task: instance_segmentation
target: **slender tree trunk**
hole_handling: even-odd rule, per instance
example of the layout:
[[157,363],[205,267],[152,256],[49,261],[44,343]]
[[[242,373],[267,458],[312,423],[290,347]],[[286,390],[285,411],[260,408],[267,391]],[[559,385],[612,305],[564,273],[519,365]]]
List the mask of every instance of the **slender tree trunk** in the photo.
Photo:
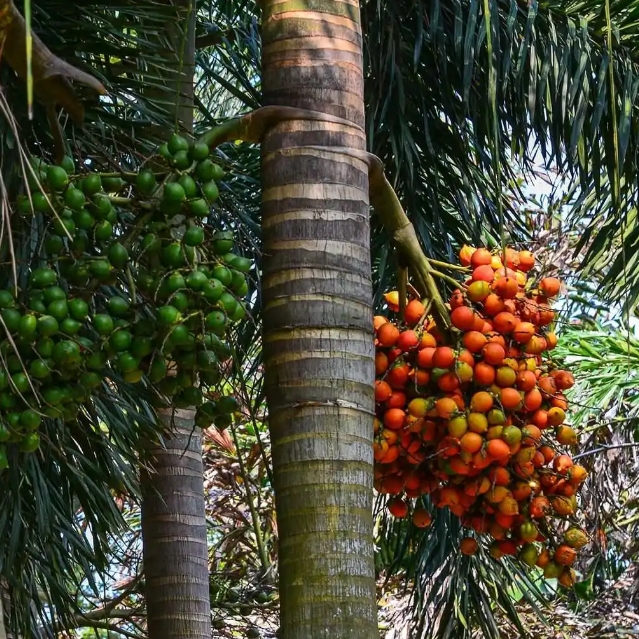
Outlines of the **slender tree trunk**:
[[[143,500],[142,507],[142,527],[148,633],[150,639],[211,639],[211,629],[207,533],[203,487],[203,466],[200,429],[194,426],[194,411],[168,409],[160,414],[171,434],[162,445],[149,452],[151,471],[142,473]],[[180,129],[190,133],[193,128],[193,98],[195,23],[195,0],[164,0],[176,7],[176,18],[160,36],[170,47],[163,62],[165,90],[155,88],[152,95],[166,104],[173,101],[175,117]]]
[[207,538],[203,488],[203,467],[200,429],[193,427],[193,411],[178,410],[166,412],[162,417],[173,422],[171,436],[162,447],[152,451],[153,467],[151,473],[143,473],[144,496],[142,506],[143,553],[145,573],[148,633],[150,639],[210,639],[211,635]]
[[339,153],[306,148],[310,145],[365,149],[362,59],[359,2],[355,0],[267,0],[263,1],[263,103],[306,108],[346,118],[352,127],[304,121],[286,121],[271,130],[262,144],[264,366],[272,445],[279,538],[281,617],[280,639],[377,639],[372,520],[374,362],[367,167],[362,162]]

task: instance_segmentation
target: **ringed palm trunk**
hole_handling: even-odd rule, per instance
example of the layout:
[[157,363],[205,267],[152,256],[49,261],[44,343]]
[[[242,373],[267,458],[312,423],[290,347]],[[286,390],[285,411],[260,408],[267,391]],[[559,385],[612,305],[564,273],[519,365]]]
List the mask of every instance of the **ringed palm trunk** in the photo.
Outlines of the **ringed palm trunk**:
[[359,5],[358,0],[264,0],[263,5],[263,104],[307,108],[351,120],[352,126],[305,121],[284,121],[269,131],[262,143],[264,369],[272,445],[278,526],[281,615],[280,639],[372,639],[377,637],[372,521],[374,368],[367,167],[362,162],[337,151],[312,149],[308,146],[365,148],[362,59]]
[[[200,429],[194,426],[194,411],[167,409],[159,414],[170,433],[161,446],[147,452],[151,467],[142,471],[142,527],[148,633],[149,639],[211,639],[211,629],[207,533],[203,487],[203,465]],[[191,0],[164,0],[176,7],[176,19],[161,36],[172,45],[165,61],[165,90],[154,90],[155,97],[166,103],[173,99],[176,118],[184,131],[191,132],[193,125],[193,99],[195,2]]]

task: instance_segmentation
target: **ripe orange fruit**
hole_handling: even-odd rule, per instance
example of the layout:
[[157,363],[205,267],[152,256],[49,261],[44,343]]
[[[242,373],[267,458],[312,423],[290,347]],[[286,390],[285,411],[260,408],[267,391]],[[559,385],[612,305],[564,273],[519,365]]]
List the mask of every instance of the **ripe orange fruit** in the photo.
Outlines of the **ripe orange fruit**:
[[376,315],[373,319],[373,324],[375,331],[382,325],[388,322],[388,319],[385,317],[380,315]]
[[426,310],[424,305],[418,300],[411,300],[406,306],[404,310],[404,320],[407,325],[412,327],[418,324],[424,315]]
[[576,583],[577,579],[576,572],[571,568],[565,568],[562,572],[558,579],[559,584],[563,587],[567,588],[571,588]]
[[484,281],[488,283],[492,283],[495,277],[493,268],[489,265],[481,265],[475,268],[472,273],[472,281]]
[[544,456],[544,460],[546,464],[550,463],[554,458],[555,452],[549,445],[544,445],[539,448],[539,452]]
[[572,387],[575,382],[574,377],[569,371],[561,370],[557,371],[554,377],[556,388],[560,390],[566,390]]
[[425,528],[429,526],[432,522],[432,518],[430,514],[426,509],[422,508],[417,508],[413,513],[412,520],[413,524],[417,527],[421,528]]
[[459,306],[464,306],[465,302],[464,296],[460,289],[456,289],[451,296],[450,301],[450,305],[451,309],[457,308]]
[[390,347],[394,345],[398,338],[400,334],[399,330],[394,324],[387,322],[381,325],[377,330],[377,339],[381,346],[386,347]]
[[549,306],[545,305],[539,305],[538,309],[538,313],[539,317],[538,324],[541,326],[546,326],[552,323],[554,319],[555,314],[553,310]]
[[389,512],[396,518],[404,518],[408,513],[408,505],[403,499],[399,498],[394,498],[389,502],[388,507]]
[[[522,430],[523,438],[522,442],[526,445],[536,445],[541,438],[542,433],[540,429],[536,426],[532,424],[527,424]],[[544,464],[545,462],[545,458],[542,453],[542,458],[544,458]]]
[[395,389],[400,389],[405,388],[408,381],[410,369],[406,363],[404,362],[398,364],[394,364],[389,370],[386,375],[386,380],[391,387]]
[[464,244],[460,250],[459,255],[459,259],[460,263],[464,266],[469,266],[471,263],[471,259],[476,249],[468,245]]
[[490,265],[492,258],[491,252],[484,248],[479,248],[472,252],[470,259],[470,264],[474,269],[482,265]]
[[548,332],[545,336],[547,350],[551,350],[555,348],[556,347],[558,343],[558,339],[555,333],[553,332]]
[[495,369],[490,364],[483,362],[478,362],[474,369],[474,380],[477,385],[484,386],[490,386],[495,381],[496,373]]
[[565,455],[560,455],[554,458],[553,463],[553,467],[555,471],[562,475],[566,474],[569,469],[573,466],[573,461],[571,457],[564,454]]
[[547,343],[545,338],[537,335],[534,335],[530,340],[523,345],[523,349],[525,353],[534,355],[538,355],[547,349]]
[[403,410],[398,408],[391,408],[384,413],[383,422],[386,427],[392,430],[398,430],[403,427],[405,418],[405,414]]
[[378,351],[375,356],[375,365],[376,375],[383,375],[388,368],[389,363],[388,358],[386,354],[380,351]]
[[513,388],[507,387],[501,389],[500,400],[503,407],[507,410],[515,410],[519,409],[522,404],[522,398],[519,391]]
[[417,363],[419,367],[428,369],[433,367],[433,360],[436,348],[432,347],[424,347],[419,350],[417,356]]
[[483,309],[486,314],[492,317],[496,316],[498,314],[504,310],[504,302],[497,294],[492,293],[483,301]]
[[460,444],[462,451],[473,454],[481,450],[484,441],[482,436],[475,432],[469,431],[464,433],[460,439]]
[[450,315],[451,322],[454,327],[462,331],[468,331],[472,330],[475,322],[475,313],[469,306],[460,306],[454,309],[453,309]]
[[524,408],[529,412],[533,412],[540,408],[543,400],[542,396],[539,390],[535,388],[524,394]]
[[437,385],[440,390],[447,393],[451,392],[455,390],[459,387],[460,381],[458,378],[456,373],[451,371],[447,371],[437,379]]
[[479,353],[484,346],[486,345],[487,341],[487,337],[482,333],[478,331],[469,331],[464,334],[462,340],[464,346],[469,352],[474,353]]
[[487,476],[492,486],[502,486],[506,487],[510,485],[511,477],[510,472],[504,467],[497,466],[490,469]]
[[560,292],[561,288],[561,283],[559,279],[552,277],[545,277],[540,282],[539,287],[542,293],[545,297],[550,298],[556,296]]
[[531,415],[530,421],[542,430],[546,429],[549,425],[547,411],[540,409]]
[[569,497],[556,495],[552,495],[550,498],[552,508],[557,515],[564,516],[568,516],[574,514],[576,510],[576,501],[574,496]]
[[570,482],[573,484],[578,485],[584,481],[588,475],[588,471],[582,466],[577,463],[570,468],[568,473]]
[[432,362],[434,367],[443,369],[447,369],[451,368],[454,364],[455,360],[455,352],[449,347],[441,346],[436,348],[433,356]]
[[544,568],[549,564],[551,560],[551,556],[548,549],[544,548],[540,553],[536,565],[537,567]]
[[514,299],[519,289],[517,278],[505,276],[507,277],[501,277],[495,280],[491,288],[503,299]]
[[468,555],[472,555],[476,554],[479,548],[478,542],[473,538],[467,537],[462,539],[460,543],[460,550],[462,554]]
[[387,400],[391,397],[392,393],[392,389],[388,383],[382,380],[377,380],[375,383],[375,398],[376,402],[380,403]]
[[501,333],[511,333],[515,328],[519,322],[517,318],[511,313],[507,311],[502,311],[496,315],[493,319],[493,325],[496,330]]
[[407,402],[407,398],[405,393],[399,390],[394,390],[389,398],[387,399],[385,407],[388,408],[404,408]]
[[518,257],[519,265],[519,269],[524,272],[527,272],[533,269],[535,265],[535,258],[533,254],[529,251],[520,251]]
[[404,352],[407,352],[417,347],[419,343],[420,339],[417,335],[415,331],[411,330],[406,330],[401,332],[397,339],[395,343],[396,347],[400,349]]
[[563,393],[559,392],[554,396],[550,400],[551,407],[561,408],[565,412],[568,408],[568,404],[567,399]]
[[518,388],[522,391],[526,392],[530,391],[536,387],[537,380],[533,372],[528,370],[524,370],[517,373],[517,377],[516,382]]
[[428,371],[421,369],[414,369],[414,373],[415,384],[417,388],[425,386],[429,383],[430,379],[430,375]]
[[488,442],[486,449],[489,456],[496,460],[504,459],[510,457],[511,453],[509,445],[504,441],[500,439],[494,439]]
[[529,509],[529,514],[532,518],[539,519],[543,518],[549,513],[551,509],[551,505],[547,497],[543,496],[538,496],[533,498],[530,504]]
[[536,329],[532,323],[523,321],[525,322],[519,322],[515,327],[513,333],[513,338],[516,342],[521,343],[526,343],[535,335]]
[[554,554],[554,560],[559,564],[563,566],[571,566],[576,559],[577,553],[575,549],[565,544],[561,544],[556,550]]
[[544,397],[554,396],[557,392],[556,383],[553,377],[545,375],[538,380],[538,386]]
[[503,361],[506,354],[504,347],[496,342],[488,342],[482,350],[482,356],[485,361],[493,366],[499,366]]
[[474,393],[471,399],[470,406],[471,411],[476,412],[482,413],[486,413],[492,408],[493,404],[493,397],[487,392],[483,391],[479,391]]
[[458,410],[458,406],[452,398],[446,397],[442,397],[437,400],[435,404],[435,408],[439,417],[443,419],[450,419]]

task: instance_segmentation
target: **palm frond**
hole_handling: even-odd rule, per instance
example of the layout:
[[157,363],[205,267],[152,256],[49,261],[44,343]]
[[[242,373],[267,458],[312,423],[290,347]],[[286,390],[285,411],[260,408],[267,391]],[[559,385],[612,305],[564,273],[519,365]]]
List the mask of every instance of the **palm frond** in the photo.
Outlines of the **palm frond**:
[[77,422],[45,421],[41,430],[42,450],[35,454],[21,454],[14,450],[9,460],[10,467],[1,474],[0,525],[5,541],[0,552],[0,571],[8,584],[12,605],[10,610],[9,627],[25,636],[37,636],[37,628],[61,622],[67,625],[78,610],[75,595],[84,576],[107,568],[112,535],[123,529],[125,524],[116,505],[115,495],[125,493],[136,495],[138,464],[135,453],[142,438],[155,436],[155,421],[152,414],[143,408],[136,412],[138,389],[128,391],[124,386],[116,393],[105,383],[103,396],[81,414]]
[[525,600],[543,620],[543,608],[547,603],[548,591],[540,577],[514,560],[492,560],[484,547],[477,555],[470,557],[459,552],[459,542],[464,535],[459,519],[446,510],[437,509],[425,498],[424,504],[433,514],[433,522],[428,529],[418,529],[405,520],[398,520],[388,516],[382,509],[384,500],[381,496],[377,502],[378,509],[379,535],[378,569],[389,578],[395,574],[403,575],[410,597],[410,620],[401,620],[411,626],[411,637],[422,639],[471,639],[478,630],[486,637],[499,637],[499,618],[505,617],[523,638],[527,635],[515,606]]
[[[637,239],[633,194],[637,184],[637,129],[635,121],[639,66],[631,35],[637,11],[634,3],[612,0],[606,3],[584,2],[519,3],[515,0],[476,2],[425,0],[415,2],[363,3],[363,17],[367,51],[367,97],[370,146],[385,162],[427,251],[444,256],[462,241],[479,241],[483,230],[500,236],[505,226],[514,242],[530,236],[511,199],[519,197],[512,173],[517,164],[529,176],[534,159],[542,159],[573,179],[582,192],[572,220],[588,220],[579,248],[590,248],[585,261],[604,269],[610,297],[618,296],[621,287],[632,290],[634,303],[639,289],[634,261]],[[484,3],[490,10],[496,88],[491,86]],[[491,105],[498,111],[500,162],[495,164]],[[496,205],[499,192],[503,192],[503,214]]]

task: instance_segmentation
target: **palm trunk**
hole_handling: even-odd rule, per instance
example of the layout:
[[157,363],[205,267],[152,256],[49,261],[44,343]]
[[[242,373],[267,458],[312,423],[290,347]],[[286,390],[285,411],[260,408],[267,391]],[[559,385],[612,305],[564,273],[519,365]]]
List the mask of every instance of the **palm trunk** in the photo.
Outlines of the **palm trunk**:
[[360,160],[335,152],[303,147],[331,146],[365,149],[362,58],[359,6],[356,0],[291,1],[267,0],[263,1],[263,87],[265,104],[307,108],[352,120],[352,126],[303,121],[286,121],[273,128],[262,142],[264,368],[272,446],[279,538],[281,617],[280,639],[377,638],[372,521],[373,360],[372,305],[367,167]]
[[211,639],[207,535],[203,486],[203,469],[200,429],[193,427],[193,411],[169,410],[162,416],[171,422],[171,438],[165,442],[165,446],[151,452],[153,465],[152,472],[142,474],[144,493],[142,507],[143,554],[145,574],[145,589],[147,604],[148,639]]
[[[160,415],[170,433],[163,445],[149,452],[151,469],[142,473],[143,502],[142,507],[142,526],[148,634],[149,639],[211,639],[211,629],[207,533],[203,487],[203,466],[200,429],[194,426],[194,411],[169,410]],[[161,36],[172,45],[162,66],[166,69],[164,79],[164,90],[154,88],[153,95],[166,104],[173,100],[175,117],[182,130],[189,132],[193,129],[193,85],[195,49],[195,0],[164,0],[176,6],[176,19]]]

